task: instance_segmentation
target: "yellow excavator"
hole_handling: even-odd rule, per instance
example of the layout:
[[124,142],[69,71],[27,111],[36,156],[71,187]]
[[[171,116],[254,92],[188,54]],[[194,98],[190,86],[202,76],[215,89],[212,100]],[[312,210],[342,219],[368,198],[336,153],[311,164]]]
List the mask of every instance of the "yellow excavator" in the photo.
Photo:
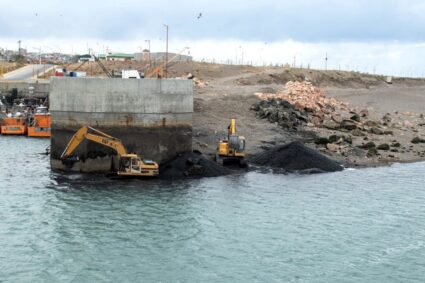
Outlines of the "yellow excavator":
[[119,157],[119,168],[116,174],[119,177],[151,177],[159,175],[159,167],[156,162],[149,160],[142,160],[137,154],[128,154],[124,146],[120,140],[88,126],[84,126],[77,131],[71,139],[60,158],[64,161],[69,158],[83,140],[88,140],[108,147],[116,151]]
[[246,167],[247,165],[245,158],[245,137],[236,135],[236,119],[231,119],[230,124],[228,127],[228,134],[226,139],[220,140],[217,147],[217,151],[215,157],[216,162],[223,165],[227,163],[234,162],[238,162],[241,167]]

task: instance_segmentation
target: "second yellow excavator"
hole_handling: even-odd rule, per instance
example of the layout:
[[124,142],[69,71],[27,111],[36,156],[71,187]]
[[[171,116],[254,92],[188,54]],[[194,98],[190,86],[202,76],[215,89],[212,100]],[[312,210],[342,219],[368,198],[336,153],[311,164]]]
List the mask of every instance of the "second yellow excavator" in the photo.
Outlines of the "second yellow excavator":
[[83,140],[88,140],[105,146],[111,148],[116,151],[119,157],[119,168],[116,173],[118,177],[151,177],[159,175],[159,167],[156,162],[149,160],[142,160],[137,154],[128,154],[124,146],[120,140],[88,126],[84,126],[77,131],[71,139],[61,156],[61,160],[65,160],[69,158]]
[[236,119],[231,119],[230,124],[228,127],[228,133],[227,138],[219,141],[215,158],[216,162],[223,164],[234,161],[237,161],[241,167],[246,167],[247,165],[245,158],[245,138],[236,134]]

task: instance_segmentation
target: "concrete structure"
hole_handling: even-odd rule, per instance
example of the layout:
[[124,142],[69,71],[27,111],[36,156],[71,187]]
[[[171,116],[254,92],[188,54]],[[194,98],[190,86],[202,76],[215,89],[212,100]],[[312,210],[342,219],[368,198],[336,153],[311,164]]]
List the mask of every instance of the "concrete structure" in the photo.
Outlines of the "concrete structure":
[[47,80],[38,80],[16,81],[12,81],[0,80],[0,97],[6,97],[17,96],[13,98],[35,97],[40,98],[46,98],[49,94],[50,86],[50,82]]
[[192,150],[193,85],[191,80],[128,79],[92,78],[51,78],[50,109],[52,121],[51,158],[52,169],[57,169],[86,172],[105,172],[117,167],[117,158],[113,157],[115,153],[109,149],[91,142],[86,142],[79,147],[77,154],[81,161],[76,163],[70,168],[66,166],[59,160],[60,156],[71,137],[81,126],[88,125],[94,127],[122,140],[128,151],[137,153],[146,159],[151,159],[161,163],[174,157],[177,153]]

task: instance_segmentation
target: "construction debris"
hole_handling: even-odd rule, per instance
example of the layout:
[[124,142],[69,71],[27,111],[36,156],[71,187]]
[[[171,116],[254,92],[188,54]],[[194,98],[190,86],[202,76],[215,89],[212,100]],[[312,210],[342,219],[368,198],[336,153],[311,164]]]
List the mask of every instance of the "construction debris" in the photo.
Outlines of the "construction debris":
[[334,130],[338,129],[353,130],[357,128],[357,124],[361,115],[351,111],[347,104],[325,96],[320,89],[315,87],[309,82],[288,82],[284,90],[280,92],[272,93],[255,93],[262,101],[253,105],[251,109],[257,112],[261,118],[266,118],[272,123],[276,122],[284,128],[293,129],[297,129],[298,125],[306,124],[311,126],[322,127]]
[[348,110],[348,105],[333,98],[329,98],[324,95],[320,89],[313,86],[311,82],[291,82],[286,83],[285,88],[282,92],[274,93],[255,93],[259,98],[263,100],[274,99],[281,99],[287,101],[298,109],[303,110],[310,112],[321,112],[327,114],[333,113],[336,109]]
[[[350,109],[347,103],[342,102],[335,99],[326,97],[320,89],[314,86],[309,82],[288,82],[284,90],[273,93],[255,93],[261,100],[251,106],[251,110],[255,111],[260,118],[265,119],[282,127],[289,130],[298,131],[300,126],[314,128],[318,135],[314,142],[315,146],[323,151],[342,156],[348,156],[356,147],[365,150],[364,156],[372,157],[380,155],[378,151],[397,150],[390,147],[386,144],[380,143],[379,146],[374,145],[372,149],[367,146],[359,145],[359,139],[366,140],[372,139],[379,140],[386,136],[393,136],[395,129],[418,131],[416,124],[404,119],[403,123],[394,123],[394,119],[400,120],[399,113],[392,114],[387,112],[381,119],[373,120],[369,117],[369,112],[374,109]],[[414,119],[418,115],[414,113],[403,113]],[[421,143],[420,138],[412,140],[412,143]],[[424,118],[419,117],[420,122]]]

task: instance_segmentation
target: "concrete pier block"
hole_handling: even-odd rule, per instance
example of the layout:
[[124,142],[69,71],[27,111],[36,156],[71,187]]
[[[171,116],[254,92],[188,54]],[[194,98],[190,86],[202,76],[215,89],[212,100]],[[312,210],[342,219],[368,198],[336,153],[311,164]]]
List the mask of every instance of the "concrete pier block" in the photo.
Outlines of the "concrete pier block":
[[107,78],[51,78],[50,109],[52,119],[51,162],[52,169],[56,169],[86,172],[100,172],[109,171],[113,166],[116,159],[115,154],[112,150],[91,142],[83,142],[75,153],[82,160],[69,169],[59,159],[69,140],[80,127],[87,125],[96,128],[122,140],[128,151],[136,153],[147,159],[151,159],[161,163],[170,159],[178,153],[192,149],[193,86],[191,80],[161,79],[129,79]]

